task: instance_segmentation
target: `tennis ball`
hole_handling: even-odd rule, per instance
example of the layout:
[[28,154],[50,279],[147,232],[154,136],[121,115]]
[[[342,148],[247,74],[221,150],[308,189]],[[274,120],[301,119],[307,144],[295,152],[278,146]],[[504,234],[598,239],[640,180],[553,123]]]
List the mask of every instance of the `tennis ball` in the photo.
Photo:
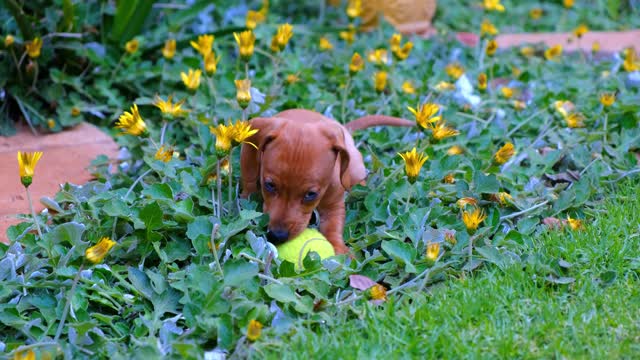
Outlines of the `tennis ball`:
[[278,258],[294,263],[295,269],[299,270],[304,268],[303,261],[306,255],[311,251],[316,252],[322,260],[335,255],[333,247],[324,236],[317,229],[306,229],[299,235],[297,237],[277,246],[278,254]]

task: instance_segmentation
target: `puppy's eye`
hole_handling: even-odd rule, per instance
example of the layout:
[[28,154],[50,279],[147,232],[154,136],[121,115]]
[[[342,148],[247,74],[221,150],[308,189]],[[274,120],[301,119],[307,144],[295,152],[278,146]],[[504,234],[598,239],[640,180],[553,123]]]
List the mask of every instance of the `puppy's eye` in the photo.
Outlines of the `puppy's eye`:
[[264,190],[270,193],[274,193],[276,192],[276,188],[274,183],[270,180],[266,180],[264,184]]
[[304,201],[308,202],[316,200],[317,196],[318,198],[318,193],[313,191],[310,191],[306,193],[304,197]]

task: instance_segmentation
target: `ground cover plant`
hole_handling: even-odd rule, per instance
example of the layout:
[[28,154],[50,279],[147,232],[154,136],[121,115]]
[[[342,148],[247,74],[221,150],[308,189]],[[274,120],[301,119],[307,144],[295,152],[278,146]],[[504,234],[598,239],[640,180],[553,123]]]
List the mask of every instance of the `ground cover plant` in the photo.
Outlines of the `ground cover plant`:
[[[147,13],[148,24],[120,20],[140,27],[114,26],[115,38],[101,42],[98,35],[69,49],[93,71],[77,74],[71,69],[50,67],[41,87],[32,83],[30,88],[73,91],[61,117],[77,115],[109,127],[124,150],[116,163],[100,157],[90,165],[97,180],[81,185],[68,184],[46,201],[47,210],[8,230],[9,245],[0,245],[0,349],[10,355],[49,354],[76,358],[93,357],[129,358],[132,353],[140,357],[198,358],[226,354],[240,357],[278,352],[291,336],[300,349],[306,338],[294,335],[304,329],[313,335],[379,311],[395,312],[394,308],[456,278],[529,266],[538,277],[536,285],[563,289],[577,282],[566,264],[522,256],[524,247],[535,248],[532,239],[560,237],[587,239],[585,227],[609,186],[638,173],[640,62],[632,48],[618,54],[584,53],[564,54],[561,46],[496,49],[493,39],[509,11],[525,13],[539,6],[485,1],[469,30],[481,33],[483,41],[475,49],[459,45],[450,33],[426,39],[398,35],[386,24],[368,34],[357,31],[360,12],[356,1],[326,9],[324,20],[310,21],[318,4],[250,3],[246,6],[209,8],[204,2],[182,9],[163,9],[136,2],[118,7],[107,4],[94,23],[102,26],[125,14]],[[238,144],[246,142],[252,130],[245,120],[290,108],[310,108],[344,122],[366,114],[388,114],[416,120],[416,128],[367,130],[354,135],[371,171],[366,186],[358,186],[347,195],[346,243],[353,251],[353,258],[341,256],[322,261],[312,254],[306,258],[302,272],[275,257],[263,236],[266,222],[259,199],[238,199]],[[604,2],[570,4],[542,2],[549,17],[566,19],[566,30],[575,30],[575,42],[590,27],[589,6],[602,9]],[[63,2],[62,10],[44,11],[54,20],[64,19],[69,3],[80,15],[102,4]],[[24,155],[20,176],[25,186],[38,179],[37,160]],[[41,44],[42,61],[61,61],[54,40]],[[13,78],[7,87],[9,97],[29,87]],[[39,42],[32,38],[23,57],[39,62],[35,52]],[[623,275],[600,275],[614,282]],[[21,41],[6,45],[19,52]],[[461,13],[476,11],[460,5]],[[601,20],[595,27],[614,23]]]

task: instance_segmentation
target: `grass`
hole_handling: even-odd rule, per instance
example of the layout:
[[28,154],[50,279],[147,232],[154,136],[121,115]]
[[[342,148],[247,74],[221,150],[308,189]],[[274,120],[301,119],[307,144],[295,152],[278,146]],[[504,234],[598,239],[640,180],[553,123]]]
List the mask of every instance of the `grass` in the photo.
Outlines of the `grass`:
[[[640,182],[625,184],[598,208],[592,222],[582,231],[548,231],[517,250],[519,256],[528,259],[503,269],[491,267],[468,276],[448,280],[424,293],[409,292],[397,302],[392,298],[381,307],[366,303],[354,308],[355,314],[338,310],[336,325],[330,328],[301,329],[289,339],[267,340],[256,348],[258,357],[281,358],[301,358],[304,353],[313,358],[332,358],[351,359],[374,358],[569,358],[633,358],[640,354],[640,319],[637,306],[640,302],[640,241]],[[575,279],[570,284],[554,284],[545,280],[547,267],[557,267],[560,259],[568,262],[564,277]]]

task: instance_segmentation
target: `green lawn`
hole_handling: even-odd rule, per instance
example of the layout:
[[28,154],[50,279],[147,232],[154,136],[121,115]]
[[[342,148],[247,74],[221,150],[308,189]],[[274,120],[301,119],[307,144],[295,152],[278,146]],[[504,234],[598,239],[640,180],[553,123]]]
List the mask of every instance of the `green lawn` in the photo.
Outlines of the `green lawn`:
[[[331,328],[299,329],[292,335],[266,337],[254,347],[256,357],[280,358],[284,353],[286,358],[302,358],[310,351],[310,358],[334,358],[349,359],[418,357],[435,358],[587,358],[595,359],[640,357],[640,283],[639,279],[640,259],[640,182],[624,184],[598,208],[591,224],[583,232],[553,231],[534,238],[531,244],[522,246],[516,253],[527,260],[501,270],[493,266],[465,277],[452,278],[423,293],[408,290],[405,297],[392,297],[382,306],[362,304],[333,313],[338,319]],[[553,284],[544,279],[550,269],[559,270],[559,260],[568,262],[564,275],[571,284]]]

